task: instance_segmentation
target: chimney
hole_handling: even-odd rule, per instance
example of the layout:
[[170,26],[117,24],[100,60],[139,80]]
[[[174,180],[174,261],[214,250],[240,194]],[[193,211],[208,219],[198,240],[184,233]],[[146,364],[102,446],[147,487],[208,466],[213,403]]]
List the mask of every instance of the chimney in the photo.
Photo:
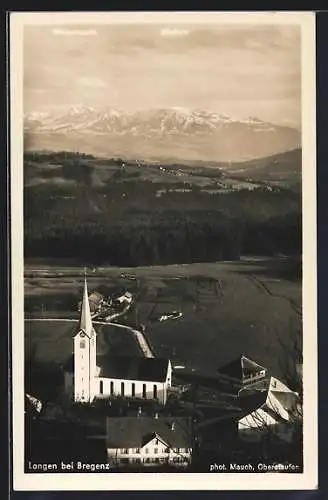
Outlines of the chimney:
[[171,431],[174,431],[175,429],[175,422],[171,422],[171,428],[170,426]]

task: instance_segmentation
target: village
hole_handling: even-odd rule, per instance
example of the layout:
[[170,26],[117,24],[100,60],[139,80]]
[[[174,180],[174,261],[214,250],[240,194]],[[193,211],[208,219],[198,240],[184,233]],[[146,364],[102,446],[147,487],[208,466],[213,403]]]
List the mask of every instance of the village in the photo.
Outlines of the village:
[[[62,366],[64,384],[60,396],[55,403],[44,402],[26,391],[25,398],[25,416],[28,433],[26,452],[27,472],[34,472],[38,464],[50,463],[56,456],[75,464],[106,463],[111,471],[172,471],[241,472],[239,464],[250,463],[249,471],[257,471],[258,464],[269,463],[283,464],[292,461],[302,433],[302,412],[301,395],[291,389],[282,381],[271,375],[267,368],[243,355],[218,368],[215,377],[197,373],[185,366],[174,365],[170,359],[157,357],[147,335],[147,328],[142,324],[132,327],[122,323],[122,318],[136,299],[129,290],[106,297],[95,290],[89,293],[86,272],[83,287],[83,295],[78,305],[80,319],[72,340],[72,355],[68,352],[66,361]],[[100,325],[113,325],[132,336],[139,347],[140,356],[113,355],[98,352],[97,344]],[[157,317],[157,322],[169,322],[182,316],[181,311],[169,311]],[[72,465],[75,472],[80,469]],[[102,472],[109,471],[104,466]]]

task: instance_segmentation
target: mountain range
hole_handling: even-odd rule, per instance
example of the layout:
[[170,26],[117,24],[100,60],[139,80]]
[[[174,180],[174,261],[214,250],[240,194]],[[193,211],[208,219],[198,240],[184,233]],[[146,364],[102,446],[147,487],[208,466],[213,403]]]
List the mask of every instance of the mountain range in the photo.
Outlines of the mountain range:
[[76,151],[102,156],[119,156],[123,157],[163,159],[170,157],[182,160],[229,161],[227,162],[245,161],[295,149],[301,146],[301,132],[294,128],[265,122],[255,117],[237,118],[222,114],[199,110],[191,110],[184,108],[177,108],[144,110],[128,113],[112,108],[98,108],[79,105],[26,113],[24,117],[24,137],[26,150],[40,150],[45,149],[55,151],[61,150]]

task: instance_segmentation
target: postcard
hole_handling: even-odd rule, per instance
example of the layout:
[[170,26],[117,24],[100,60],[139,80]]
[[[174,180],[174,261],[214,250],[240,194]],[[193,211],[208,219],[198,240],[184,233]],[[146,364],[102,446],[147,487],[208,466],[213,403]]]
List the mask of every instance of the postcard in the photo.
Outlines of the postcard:
[[310,12],[10,12],[10,132],[12,332],[12,456],[13,486],[16,491],[87,490],[225,490],[316,489],[317,481],[316,161],[315,68],[315,14]]

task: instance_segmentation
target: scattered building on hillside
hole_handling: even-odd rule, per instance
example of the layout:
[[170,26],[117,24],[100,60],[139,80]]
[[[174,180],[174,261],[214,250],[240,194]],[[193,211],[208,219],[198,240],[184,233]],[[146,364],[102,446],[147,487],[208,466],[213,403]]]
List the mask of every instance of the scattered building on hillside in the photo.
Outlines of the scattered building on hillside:
[[186,467],[191,462],[192,452],[192,442],[191,419],[187,418],[158,417],[156,414],[155,417],[139,417],[107,418],[107,459],[110,464],[118,466],[136,466],[151,467],[162,466],[166,464],[181,467]]
[[145,399],[153,399],[162,404],[166,403],[168,390],[171,386],[172,372],[171,363],[169,359],[133,357],[111,357],[104,355],[97,355],[97,334],[93,326],[87,288],[87,283],[85,278],[79,328],[73,339],[73,353],[64,367],[66,393],[76,402],[89,404],[96,399],[104,399],[119,396],[126,398]]
[[[90,310],[92,314],[100,311],[103,306],[108,306],[110,305],[105,299],[103,295],[97,291],[93,291],[89,296],[88,298],[90,307]],[[82,303],[82,301],[80,301],[78,306],[78,310],[81,311]]]
[[[238,422],[238,433],[240,438],[249,441],[261,441],[269,432],[283,441],[290,442],[293,438],[297,418],[301,416],[300,400],[299,394],[291,390],[283,383],[274,377],[270,377],[266,389],[256,392],[262,397],[262,401],[258,403],[258,407],[243,417]],[[242,399],[247,397],[251,397],[251,390],[247,388],[239,392],[239,397]]]
[[119,303],[122,304],[122,303],[131,304],[133,299],[133,295],[129,292],[128,291],[121,295],[120,295],[114,299],[114,301]]

